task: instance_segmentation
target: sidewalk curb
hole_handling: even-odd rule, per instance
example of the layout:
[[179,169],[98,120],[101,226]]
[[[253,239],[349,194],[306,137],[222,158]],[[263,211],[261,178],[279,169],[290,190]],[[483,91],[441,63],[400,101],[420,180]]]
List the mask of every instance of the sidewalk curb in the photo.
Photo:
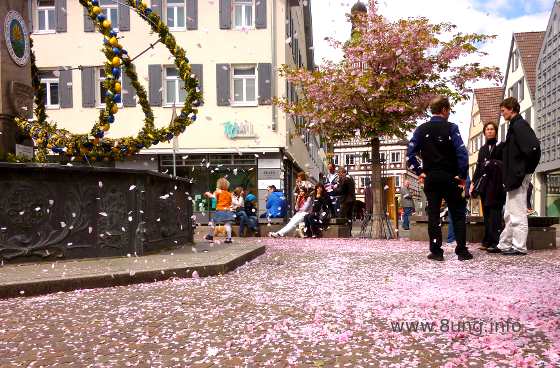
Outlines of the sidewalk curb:
[[188,268],[182,267],[177,267],[144,271],[138,271],[134,273],[124,272],[119,273],[88,276],[51,280],[24,282],[24,283],[5,285],[0,285],[0,299],[35,296],[59,292],[66,292],[81,289],[86,289],[103,288],[117,286],[123,286],[142,283],[148,283],[162,281],[172,278],[191,278],[194,271],[197,271],[200,277],[214,276],[227,273],[265,253],[266,247],[263,245],[236,258],[234,258],[224,263],[219,263],[201,266],[193,266]]

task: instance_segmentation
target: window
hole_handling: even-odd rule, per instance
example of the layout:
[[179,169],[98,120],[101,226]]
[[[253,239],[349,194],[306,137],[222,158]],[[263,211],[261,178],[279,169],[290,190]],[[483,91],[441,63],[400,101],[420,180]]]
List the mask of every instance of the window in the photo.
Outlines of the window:
[[234,17],[233,21],[234,27],[238,29],[242,28],[246,28],[253,27],[253,0],[233,0],[233,17]]
[[346,155],[345,156],[345,163],[347,166],[350,165],[354,165],[355,163],[355,158],[353,154],[348,154]]
[[368,150],[368,152],[363,152],[362,155],[362,163],[371,163],[371,154]]
[[[107,91],[107,89],[105,86],[105,79],[106,81],[105,71],[103,67],[98,68],[98,85],[99,87],[97,91],[97,103],[99,107],[104,108],[105,106],[105,99]],[[119,106],[122,102],[121,97],[119,97],[116,101]],[[122,84],[122,72],[119,76],[119,80]]]
[[179,78],[178,72],[177,68],[173,67],[165,67],[165,101],[166,105],[176,105],[178,106],[183,104],[186,98],[186,93],[185,88],[184,81]]
[[245,67],[239,66],[233,68],[233,91],[234,95],[232,100],[234,105],[246,105],[253,106],[257,104],[256,98],[257,94],[256,87],[257,87],[256,78],[256,66],[251,66]]
[[392,176],[394,179],[395,188],[399,188],[400,186],[400,176]]
[[56,28],[55,7],[55,0],[37,0],[37,24],[38,32],[54,32]]
[[512,56],[512,71],[514,72],[518,69],[519,63],[519,54],[518,50],[515,50]]
[[57,76],[57,72],[40,72],[40,78],[41,86],[45,89],[44,103],[47,108],[59,108],[59,80]]
[[334,155],[332,159],[334,165],[337,166],[339,165],[339,155]]
[[185,0],[167,0],[166,14],[168,27],[172,30],[186,30],[186,7]]
[[362,176],[361,178],[360,176],[360,186],[361,188],[365,188],[369,185],[370,179],[370,178],[366,176]]
[[524,97],[524,78],[522,78],[518,83],[518,95],[517,97],[519,102],[523,101]]
[[524,119],[531,125],[532,121],[532,113],[531,108],[529,108],[522,114],[524,115]]
[[118,29],[118,7],[117,3],[113,0],[100,0],[99,3],[102,9],[102,11],[106,18],[111,21],[112,28],[114,29]]
[[401,152],[395,151],[396,152],[391,152],[391,163],[401,163]]

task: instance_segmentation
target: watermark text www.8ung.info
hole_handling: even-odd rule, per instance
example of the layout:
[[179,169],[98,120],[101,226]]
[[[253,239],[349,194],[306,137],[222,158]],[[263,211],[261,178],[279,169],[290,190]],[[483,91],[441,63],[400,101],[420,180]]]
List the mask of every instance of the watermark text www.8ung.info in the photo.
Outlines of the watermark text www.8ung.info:
[[522,331],[523,327],[521,323],[512,319],[502,320],[472,320],[456,321],[448,319],[442,319],[438,321],[390,321],[391,328],[393,332],[402,333],[412,333],[416,332],[423,333],[465,333],[479,336],[483,334],[496,334],[517,333]]

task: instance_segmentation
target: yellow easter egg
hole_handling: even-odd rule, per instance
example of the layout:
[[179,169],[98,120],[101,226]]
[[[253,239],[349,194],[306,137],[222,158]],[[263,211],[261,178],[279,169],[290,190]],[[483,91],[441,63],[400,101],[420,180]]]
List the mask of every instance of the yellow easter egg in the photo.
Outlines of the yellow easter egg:
[[115,56],[112,60],[112,65],[116,67],[118,67],[120,65],[121,61],[119,57]]
[[104,28],[110,28],[111,26],[111,21],[107,19],[105,19],[102,24]]
[[116,82],[114,86],[114,89],[116,93],[121,93],[122,86],[121,85],[119,82]]
[[106,132],[107,131],[110,129],[110,126],[107,124],[102,126],[102,130]]
[[97,15],[101,13],[101,8],[97,6],[94,6],[92,9],[93,14]]
[[111,111],[114,115],[115,114],[118,112],[118,107],[116,104],[112,106]]

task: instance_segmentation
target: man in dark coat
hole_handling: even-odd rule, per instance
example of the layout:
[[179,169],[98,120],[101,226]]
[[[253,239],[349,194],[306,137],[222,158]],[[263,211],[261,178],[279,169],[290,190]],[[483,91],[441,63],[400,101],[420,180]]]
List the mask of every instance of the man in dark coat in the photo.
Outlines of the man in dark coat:
[[[442,238],[440,211],[442,200],[445,199],[452,217],[457,245],[455,251],[460,261],[471,260],[473,257],[466,247],[466,221],[464,189],[468,166],[468,153],[461,137],[458,126],[448,121],[451,110],[451,105],[448,98],[439,96],[432,101],[430,107],[432,114],[430,121],[419,126],[415,131],[408,147],[407,159],[411,167],[424,182],[424,190],[428,203],[428,230],[430,242],[430,250],[429,259],[437,261],[443,261]],[[417,154],[422,158],[423,166],[421,167],[417,158]]]
[[340,197],[339,201],[340,205],[340,212],[338,216],[339,217],[348,219],[348,226],[352,229],[352,224],[353,212],[355,197],[355,182],[351,177],[347,175],[346,169],[341,167],[338,171],[338,175],[339,181],[334,190],[335,194]]
[[507,192],[504,215],[505,227],[500,237],[498,248],[506,255],[523,255],[527,254],[526,242],[528,233],[527,206],[527,193],[531,178],[540,160],[541,152],[540,143],[530,125],[520,114],[520,105],[515,98],[510,97],[504,100],[500,106],[503,118],[510,123],[504,144],[502,155],[503,159],[503,170],[504,188]]

